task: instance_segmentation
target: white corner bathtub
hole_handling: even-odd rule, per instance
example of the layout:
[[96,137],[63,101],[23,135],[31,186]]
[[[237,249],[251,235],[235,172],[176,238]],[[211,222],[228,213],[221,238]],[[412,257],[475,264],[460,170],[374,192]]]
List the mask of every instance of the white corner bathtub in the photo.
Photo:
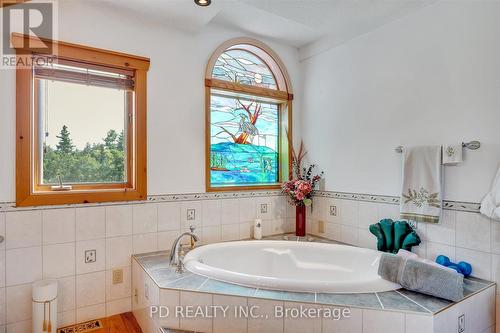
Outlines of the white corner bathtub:
[[373,250],[342,245],[312,242],[302,242],[266,240],[262,241],[238,241],[212,244],[199,247],[189,252],[184,259],[185,266],[190,272],[221,281],[258,288],[302,292],[353,293],[381,292],[400,288],[400,285],[381,279],[377,273],[381,253]]

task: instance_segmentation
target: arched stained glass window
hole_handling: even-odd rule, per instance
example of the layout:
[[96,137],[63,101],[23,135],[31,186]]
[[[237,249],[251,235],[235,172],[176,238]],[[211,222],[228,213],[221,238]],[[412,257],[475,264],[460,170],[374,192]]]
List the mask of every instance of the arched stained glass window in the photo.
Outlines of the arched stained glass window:
[[259,58],[255,55],[245,50],[237,49],[229,49],[221,54],[215,63],[212,74],[213,78],[219,79],[236,83],[267,88],[277,90],[277,85],[274,76],[269,67]]
[[206,134],[206,169],[207,191],[224,190],[278,188],[283,179],[288,179],[290,150],[285,132],[290,129],[292,96],[288,76],[283,65],[275,53],[262,43],[251,39],[237,39],[225,43],[218,48],[212,56],[207,67],[206,78],[207,123]]

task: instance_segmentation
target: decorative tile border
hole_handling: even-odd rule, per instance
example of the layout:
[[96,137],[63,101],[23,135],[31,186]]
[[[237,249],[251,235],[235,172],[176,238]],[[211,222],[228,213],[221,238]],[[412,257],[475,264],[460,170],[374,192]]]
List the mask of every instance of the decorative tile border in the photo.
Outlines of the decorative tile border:
[[195,201],[204,200],[231,199],[244,198],[282,196],[281,192],[276,190],[271,191],[252,191],[230,192],[191,193],[179,194],[152,195],[147,197],[147,201],[135,201],[113,202],[97,203],[75,204],[31,207],[16,207],[14,202],[0,202],[0,212],[27,210],[38,210],[57,209],[68,208],[91,207],[101,207],[121,205],[132,205],[153,203],[170,202]]
[[[399,205],[400,199],[399,197],[392,196],[378,195],[355,193],[342,192],[324,191],[315,191],[314,196],[328,198],[359,201],[382,203],[390,204]],[[443,209],[470,212],[479,213],[480,203],[476,203],[456,201],[449,201],[445,200],[443,203]]]
[[[151,195],[145,201],[112,202],[106,203],[95,203],[64,205],[50,206],[28,207],[17,208],[13,202],[0,202],[0,212],[23,210],[37,210],[56,209],[74,207],[85,207],[144,204],[151,203],[192,201],[207,200],[228,199],[282,196],[281,192],[277,189],[272,191],[252,191],[230,192],[191,193],[179,194]],[[399,205],[399,197],[382,195],[327,191],[315,191],[313,196],[338,199],[391,204]],[[452,210],[479,213],[480,204],[476,203],[456,201],[444,201],[443,208],[447,210]]]

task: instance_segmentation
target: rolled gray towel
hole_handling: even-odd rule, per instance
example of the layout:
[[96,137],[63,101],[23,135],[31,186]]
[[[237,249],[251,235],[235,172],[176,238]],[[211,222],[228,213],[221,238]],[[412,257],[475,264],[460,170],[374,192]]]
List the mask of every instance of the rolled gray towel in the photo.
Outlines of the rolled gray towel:
[[412,259],[408,259],[404,265],[399,284],[401,284],[404,288],[453,301],[460,301],[463,297],[463,275],[444,267],[442,268]]
[[385,253],[381,255],[378,273],[381,277],[392,282],[397,283],[406,289],[454,301],[460,301],[463,297],[463,275],[447,268],[438,266],[412,259],[409,259],[391,254]]
[[400,272],[399,272],[403,264],[404,258],[393,254],[386,253],[382,253],[380,260],[380,263],[378,269],[378,274],[384,279],[395,283],[399,283],[399,278]]

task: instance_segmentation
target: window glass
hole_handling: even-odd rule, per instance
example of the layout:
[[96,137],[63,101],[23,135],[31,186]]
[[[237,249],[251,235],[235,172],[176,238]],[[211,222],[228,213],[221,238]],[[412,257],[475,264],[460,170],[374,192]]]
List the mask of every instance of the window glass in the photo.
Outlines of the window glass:
[[247,51],[238,49],[230,49],[222,53],[217,60],[214,66],[212,74],[213,78],[232,82],[242,84],[267,88],[270,89],[277,89],[276,81],[269,67],[259,58],[253,54]]
[[88,85],[66,81],[43,79],[36,79],[35,84],[38,109],[39,125],[39,157],[41,162],[40,179],[41,185],[50,185],[59,183],[59,176],[63,183],[73,184],[98,183],[127,183],[127,170],[126,166],[127,156],[127,108],[134,103],[129,100],[133,94],[127,90],[94,85]]
[[279,127],[279,108],[277,104],[262,102],[257,99],[243,99],[234,97],[212,94],[210,109],[210,131],[211,135],[210,150],[210,180],[212,186],[223,186],[267,185],[277,183],[279,179],[278,170],[279,161],[278,157]]

